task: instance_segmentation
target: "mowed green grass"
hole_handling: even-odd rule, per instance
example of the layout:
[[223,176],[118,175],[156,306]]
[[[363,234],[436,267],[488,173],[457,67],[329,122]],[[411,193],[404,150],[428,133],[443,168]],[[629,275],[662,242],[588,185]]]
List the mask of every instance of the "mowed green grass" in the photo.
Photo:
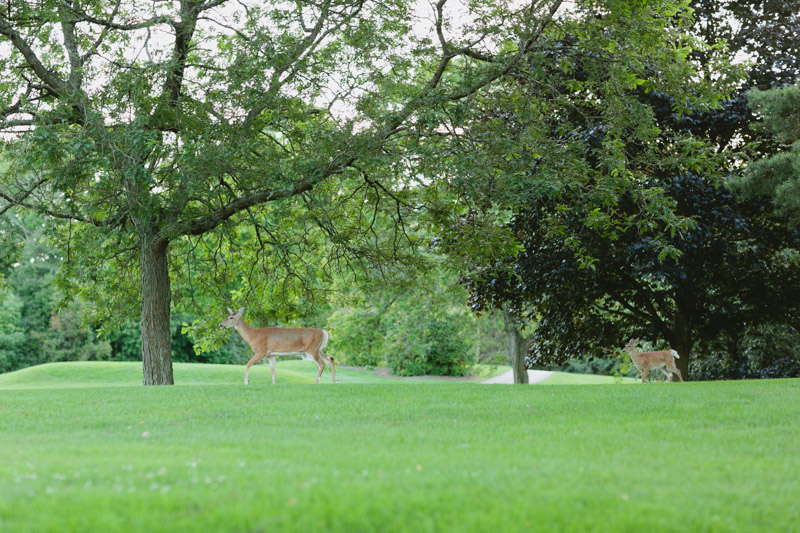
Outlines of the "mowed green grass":
[[346,382],[338,387],[288,383],[268,386],[269,371],[263,367],[248,387],[241,385],[241,367],[230,375],[234,382],[208,384],[202,372],[226,372],[225,368],[192,368],[196,385],[176,367],[176,380],[185,384],[173,387],[147,387],[100,383],[85,386],[26,388],[0,381],[0,531],[592,531],[797,531],[800,519],[800,380],[668,384],[523,387],[482,386],[466,382]]
[[[142,364],[134,362],[66,362],[40,365],[0,375],[0,389],[63,388],[142,386]],[[244,365],[173,363],[174,379],[177,386],[212,385],[227,385],[242,383],[244,374]],[[479,374],[459,380],[429,376],[422,378],[408,378],[386,377],[367,370],[344,367],[337,368],[337,379],[344,384],[419,383],[438,384],[465,381],[479,382],[511,370],[509,366],[478,367]],[[276,384],[301,384],[314,383],[319,368],[312,361],[290,360],[278,360],[276,371]],[[634,378],[617,378],[610,376],[575,374],[553,371],[552,376],[537,384],[593,384],[636,383]],[[259,363],[251,369],[249,379],[251,384],[271,383],[271,375],[268,365]],[[321,384],[332,384],[330,369],[326,368],[320,380]]]
[[[0,374],[0,388],[39,388],[112,387],[127,386],[142,387],[142,364],[134,362],[87,362],[75,363],[69,362],[40,365],[5,374]],[[174,363],[173,368],[175,384],[181,386],[242,384],[244,375],[245,365],[237,365]],[[314,362],[298,360],[279,360],[276,369],[276,384],[285,383],[313,383],[317,376],[318,368]],[[337,377],[340,381],[348,383],[383,383],[386,379],[367,371],[345,368],[337,368]],[[259,363],[251,368],[249,378],[251,384],[271,383],[270,366]],[[330,369],[328,367],[319,381],[322,383],[332,383]]]

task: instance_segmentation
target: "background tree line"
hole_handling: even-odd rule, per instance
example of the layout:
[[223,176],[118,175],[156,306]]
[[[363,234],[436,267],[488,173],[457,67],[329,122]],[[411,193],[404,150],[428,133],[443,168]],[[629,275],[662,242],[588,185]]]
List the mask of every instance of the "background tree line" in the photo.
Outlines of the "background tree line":
[[[500,364],[508,357],[497,319],[476,317],[463,305],[467,294],[457,284],[453,274],[439,268],[433,275],[404,286],[386,286],[366,291],[358,284],[339,279],[335,300],[349,304],[338,307],[329,302],[316,309],[316,315],[299,321],[298,325],[321,325],[333,332],[335,340],[331,345],[331,352],[342,364],[373,367],[386,366],[396,375],[467,375],[475,363]],[[137,321],[124,321],[116,328],[100,332],[100,325],[87,322],[89,304],[80,300],[66,301],[54,282],[62,257],[47,243],[42,216],[23,211],[5,213],[0,226],[3,236],[16,244],[16,254],[3,265],[5,282],[0,301],[0,372],[6,372],[43,363],[65,361],[136,361],[141,359],[141,330]],[[247,348],[238,335],[226,335],[224,344],[218,347],[195,345],[187,330],[199,317],[184,313],[173,314],[170,325],[172,359],[179,362],[242,364],[248,359]],[[262,326],[271,325],[268,318],[251,313],[248,319]],[[211,320],[222,319],[222,309],[210,308]]]

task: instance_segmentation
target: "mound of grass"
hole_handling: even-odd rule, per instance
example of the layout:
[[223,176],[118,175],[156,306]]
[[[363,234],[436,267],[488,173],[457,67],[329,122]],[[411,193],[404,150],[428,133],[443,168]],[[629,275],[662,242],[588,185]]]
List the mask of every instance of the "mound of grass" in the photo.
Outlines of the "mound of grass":
[[0,531],[487,531],[558,530],[647,531],[788,531],[800,524],[800,454],[800,380],[615,386],[485,387],[469,383],[427,384],[419,382],[316,387],[297,384],[267,385],[263,367],[260,382],[241,387],[239,371],[235,384],[217,383],[155,388],[116,387],[0,389]]
[[[0,389],[41,388],[66,388],[142,386],[142,364],[135,362],[69,362],[40,365],[5,374],[0,374]],[[176,386],[209,385],[229,385],[242,383],[244,374],[244,365],[224,365],[181,363],[173,363],[173,369]],[[282,360],[277,363],[276,376],[276,383],[313,383],[318,371],[316,364],[310,361],[294,360]],[[381,383],[387,380],[368,371],[345,368],[337,368],[337,378],[343,383]],[[250,370],[250,384],[271,383],[271,375],[268,365],[258,364]],[[327,368],[320,380],[320,384],[332,384],[330,370]]]
[[[0,389],[113,387],[128,386],[142,386],[142,364],[137,362],[66,362],[40,365],[0,375]],[[175,386],[242,384],[245,365],[232,365],[173,363]],[[313,383],[317,376],[318,368],[314,362],[294,359],[278,360],[276,371],[276,384],[302,384]],[[368,370],[346,367],[337,367],[337,378],[341,384],[415,383],[416,378],[399,378],[379,374]],[[271,376],[268,364],[259,363],[250,370],[250,384],[271,383]],[[477,382],[502,372],[505,367],[477,367],[480,374],[468,379]],[[426,375],[420,382],[432,384],[439,383],[453,383],[452,379]],[[332,384],[330,368],[326,368],[320,380],[320,384]]]

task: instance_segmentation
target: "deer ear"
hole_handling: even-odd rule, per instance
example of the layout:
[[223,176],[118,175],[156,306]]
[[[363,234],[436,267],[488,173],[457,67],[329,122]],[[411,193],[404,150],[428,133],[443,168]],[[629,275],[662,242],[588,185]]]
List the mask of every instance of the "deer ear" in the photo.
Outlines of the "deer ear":
[[245,309],[243,306],[241,307],[240,307],[237,313],[237,314],[242,315]]
[[227,308],[227,312],[228,310],[229,315],[233,315],[234,313],[234,312],[231,308]]

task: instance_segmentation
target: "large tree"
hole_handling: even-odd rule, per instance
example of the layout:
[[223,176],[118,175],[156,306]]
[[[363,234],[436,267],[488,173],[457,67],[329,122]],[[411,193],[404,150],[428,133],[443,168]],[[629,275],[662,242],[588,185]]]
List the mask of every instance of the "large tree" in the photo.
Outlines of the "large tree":
[[[520,309],[532,310],[538,320],[530,359],[539,364],[560,364],[570,357],[587,354],[603,357],[633,336],[666,340],[681,356],[676,362],[685,378],[698,340],[711,341],[723,336],[734,337],[742,329],[762,324],[795,324],[800,316],[800,277],[797,265],[800,235],[776,217],[764,199],[739,200],[727,189],[692,174],[644,183],[645,188],[661,190],[676,202],[677,213],[694,219],[694,228],[659,237],[659,230],[647,235],[622,225],[609,236],[601,228],[587,228],[578,217],[559,213],[552,201],[542,200],[516,215],[510,224],[525,250],[489,270],[472,272],[469,283],[475,308],[492,307],[498,301]],[[619,198],[615,210],[630,214],[637,213],[635,196],[628,192]],[[656,237],[667,240],[671,248],[681,253],[678,259],[662,256]],[[557,236],[549,232],[553,216],[563,221],[565,231]],[[593,262],[586,264],[570,250],[577,245]]]
[[[442,247],[466,277],[507,268],[505,262],[526,249],[508,222],[515,214],[546,200],[557,212],[609,236],[619,228],[648,232],[657,227],[666,232],[689,227],[688,219],[676,214],[668,197],[660,189],[640,186],[643,182],[672,168],[695,171],[715,165],[715,148],[685,131],[663,126],[650,100],[654,94],[676,118],[716,108],[740,74],[721,53],[713,55],[706,64],[718,74],[708,77],[701,76],[697,62],[689,60],[693,52],[707,51],[704,45],[688,33],[694,22],[684,3],[643,3],[625,7],[587,2],[576,4],[574,12],[550,27],[548,44],[510,72],[505,81],[468,112],[452,117],[450,155],[437,161],[451,177],[447,197],[459,209],[444,210],[438,220]],[[483,308],[503,308],[519,382],[524,382],[524,343],[519,331],[520,317],[528,311],[498,298]],[[620,196],[628,192],[635,197],[636,211],[614,209]],[[587,254],[576,238],[561,241],[565,254]],[[562,218],[550,217],[547,233],[562,234],[566,231]],[[661,252],[673,252],[668,241],[656,239]],[[487,279],[503,277],[492,273]]]
[[[473,4],[458,25],[451,23],[446,0],[436,2],[422,37],[409,1],[334,0],[277,2],[210,0],[187,0],[144,3],[127,0],[44,0],[36,2],[11,2],[0,11],[0,127],[6,141],[4,157],[12,163],[2,171],[0,213],[13,205],[36,209],[58,223],[68,285],[85,296],[102,301],[108,317],[141,309],[144,384],[172,384],[169,319],[173,295],[171,279],[201,244],[221,261],[241,261],[243,271],[289,245],[278,230],[300,217],[300,224],[316,224],[333,244],[358,254],[380,216],[400,227],[404,201],[399,192],[416,174],[397,154],[411,140],[437,128],[433,113],[459,103],[490,86],[534,50],[562,0],[535,0],[526,5],[511,3]],[[255,255],[226,258],[223,234],[234,231],[241,220],[257,221]],[[340,208],[338,220],[325,215],[347,198],[360,217]],[[315,192],[324,204],[314,206]]]
[[[679,243],[650,233],[657,228],[667,235],[674,231],[679,235],[692,234],[691,228],[659,223],[659,209],[671,210],[662,183],[685,179],[687,173],[707,179],[709,191],[741,167],[741,156],[772,154],[779,146],[750,125],[758,119],[747,106],[747,90],[784,85],[794,79],[800,67],[800,51],[796,38],[800,10],[797,1],[696,0],[689,3],[694,13],[690,24],[682,29],[706,45],[685,49],[696,74],[685,78],[687,88],[696,80],[717,81],[733,89],[732,96],[713,109],[694,105],[682,106],[681,95],[660,86],[643,84],[626,93],[638,101],[622,106],[606,103],[600,90],[585,92],[593,97],[572,113],[551,111],[552,123],[571,123],[572,129],[544,129],[548,138],[530,159],[517,149],[502,152],[501,135],[493,135],[491,152],[521,163],[516,175],[527,176],[529,187],[506,188],[503,179],[512,175],[498,168],[491,188],[470,185],[461,188],[475,207],[449,234],[452,241],[464,248],[464,235],[476,228],[483,235],[512,228],[509,224],[487,222],[481,211],[503,208],[506,219],[546,200],[558,216],[550,217],[548,229],[540,229],[540,238],[556,237],[549,244],[561,243],[564,262],[577,253],[577,264],[585,267],[597,261],[596,252],[604,247],[582,248],[582,234],[606,234],[605,248],[614,248],[617,230],[639,226],[662,259],[680,254]],[[631,180],[596,180],[603,188],[569,185],[569,177],[596,174],[609,159],[608,145],[622,147]],[[779,194],[793,190],[793,152],[789,151],[752,169],[773,172],[772,164],[780,164],[783,178],[762,181],[761,188],[778,188]],[[502,251],[518,254],[526,248],[508,236],[506,249],[473,262],[470,274],[482,269],[495,272],[486,279],[501,279],[506,275]],[[635,320],[654,337],[676,339],[683,336],[682,350],[690,349],[694,341],[675,332],[702,326],[658,327],[658,316],[640,314]],[[531,130],[520,105],[503,113],[504,131],[516,136]],[[608,133],[614,129],[614,109],[625,109],[638,128],[627,126],[628,136],[610,140]],[[566,83],[582,89],[589,85],[593,71],[582,67],[587,61],[586,55],[573,54],[576,78]],[[637,198],[634,212],[611,209],[625,193],[625,187]],[[734,57],[751,61],[735,69],[725,65]],[[484,158],[490,143],[482,141],[475,153]],[[571,50],[577,39],[563,39],[562,50]],[[609,58],[610,47],[588,59]],[[522,290],[537,284],[535,280],[520,280]],[[640,134],[648,128],[656,134],[648,140]],[[783,193],[784,205],[788,206],[795,196]],[[498,298],[490,304],[508,307],[508,302]],[[640,105],[649,106],[649,112],[633,113]],[[735,234],[721,231],[720,235],[737,241]],[[553,92],[560,85],[552,83],[544,88]],[[547,164],[553,159],[560,163],[560,169]],[[698,150],[678,151],[683,144]],[[636,61],[621,61],[622,66],[636,65]],[[606,13],[596,13],[598,19],[603,20]],[[575,150],[565,154],[564,148],[570,146]],[[564,100],[564,90],[556,92]],[[780,93],[789,96],[789,88]]]

